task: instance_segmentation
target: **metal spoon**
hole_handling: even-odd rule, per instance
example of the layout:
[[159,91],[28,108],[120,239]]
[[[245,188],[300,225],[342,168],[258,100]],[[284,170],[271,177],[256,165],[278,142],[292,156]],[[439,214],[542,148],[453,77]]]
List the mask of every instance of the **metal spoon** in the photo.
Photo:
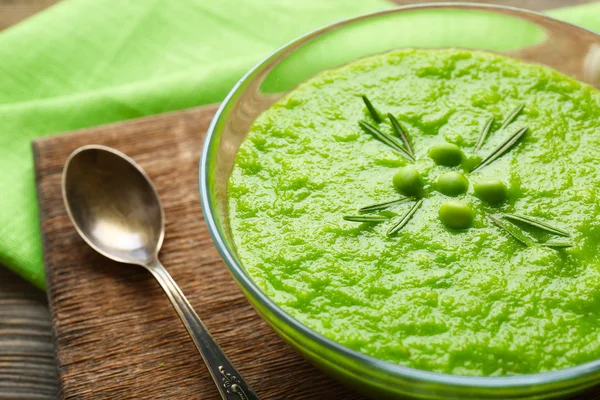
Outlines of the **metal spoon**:
[[63,170],[62,183],[62,193],[67,211],[78,233],[91,247],[103,255],[115,261],[143,266],[158,280],[184,324],[202,357],[223,399],[228,400],[253,400],[258,398],[211,336],[175,282],[157,258],[164,236],[164,212],[156,190],[145,172],[129,157],[111,148],[98,145],[80,147],[70,155]]

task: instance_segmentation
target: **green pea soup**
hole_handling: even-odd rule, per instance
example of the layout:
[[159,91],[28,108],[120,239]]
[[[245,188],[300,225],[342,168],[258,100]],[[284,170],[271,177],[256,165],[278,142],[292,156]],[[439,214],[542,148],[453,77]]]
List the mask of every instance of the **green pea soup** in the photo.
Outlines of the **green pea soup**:
[[481,52],[449,49],[445,50],[401,50],[363,59],[334,70],[322,72],[276,102],[255,121],[238,151],[228,184],[228,208],[231,230],[240,260],[254,281],[275,303],[311,329],[349,348],[383,360],[418,369],[459,375],[500,376],[537,373],[574,366],[600,358],[600,92],[546,67]]

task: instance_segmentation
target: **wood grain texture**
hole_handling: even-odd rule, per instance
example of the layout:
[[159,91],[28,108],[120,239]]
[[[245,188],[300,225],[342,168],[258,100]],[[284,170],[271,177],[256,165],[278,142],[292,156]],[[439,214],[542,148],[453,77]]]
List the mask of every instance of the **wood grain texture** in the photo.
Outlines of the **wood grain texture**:
[[57,374],[53,354],[53,348],[51,334],[51,325],[45,295],[42,291],[36,289],[8,270],[0,268],[0,399],[38,400],[55,398],[57,390]]
[[203,219],[198,190],[198,159],[204,134],[215,110],[214,105],[35,141],[34,146],[50,308],[55,332],[56,358],[59,370],[61,398],[68,399],[219,399],[218,395],[198,353],[160,287],[143,268],[112,262],[97,254],[80,239],[67,216],[60,193],[61,171],[67,156],[79,146],[92,143],[110,146],[124,152],[139,162],[156,184],[166,211],[166,237],[160,257],[207,326],[238,368],[263,399],[323,399],[332,398],[359,399],[363,397],[340,386],[316,370],[279,339],[254,311],[230,276],[213,245]]

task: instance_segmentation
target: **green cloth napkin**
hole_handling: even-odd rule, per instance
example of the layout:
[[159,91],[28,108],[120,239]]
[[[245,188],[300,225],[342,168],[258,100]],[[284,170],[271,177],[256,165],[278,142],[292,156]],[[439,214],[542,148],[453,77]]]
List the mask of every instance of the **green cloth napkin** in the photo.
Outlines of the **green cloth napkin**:
[[221,101],[237,80],[255,63],[281,45],[303,33],[336,20],[391,6],[382,0],[252,0],[65,0],[44,12],[0,34],[0,194],[0,262],[41,288],[45,286],[31,146],[31,141],[36,137]]
[[[67,0],[0,34],[0,214],[0,262],[41,288],[45,287],[31,148],[31,139],[41,136],[215,102],[222,100],[237,79],[257,61],[285,42],[309,30],[342,18],[391,6],[382,0],[327,0],[177,0]],[[551,15],[600,31],[600,3],[552,11]]]

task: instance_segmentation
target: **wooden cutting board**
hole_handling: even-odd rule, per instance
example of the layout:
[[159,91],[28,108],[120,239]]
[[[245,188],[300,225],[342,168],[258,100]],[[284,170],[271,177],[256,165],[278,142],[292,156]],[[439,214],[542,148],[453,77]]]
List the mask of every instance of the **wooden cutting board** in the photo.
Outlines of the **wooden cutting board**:
[[[36,140],[33,144],[49,302],[52,319],[56,358],[59,374],[59,397],[65,399],[220,399],[219,395],[194,346],[163,292],[149,274],[141,268],[113,262],[96,253],[77,235],[66,213],[60,191],[61,171],[68,155],[82,145],[101,144],[116,148],[138,161],[153,180],[160,194],[166,213],[166,236],[160,257],[213,335],[262,399],[326,400],[330,399],[361,400],[366,398],[333,381],[306,362],[280,339],[256,313],[232,279],[214,247],[204,222],[199,200],[198,179],[198,160],[206,130],[217,106],[208,106]],[[596,389],[572,399],[600,399],[600,390]]]
[[61,195],[60,184],[62,168],[69,154],[81,145],[100,144],[115,148],[134,158],[145,169],[156,185],[166,210],[166,236],[160,257],[209,329],[243,375],[263,399],[365,399],[336,383],[318,371],[287,346],[255,312],[232,279],[211,241],[200,206],[198,184],[198,161],[205,132],[217,106],[209,106],[37,140],[33,143],[49,299],[60,382],[60,397],[66,399],[220,399],[198,353],[160,287],[144,269],[110,261],[96,253],[77,235],[66,213]]

